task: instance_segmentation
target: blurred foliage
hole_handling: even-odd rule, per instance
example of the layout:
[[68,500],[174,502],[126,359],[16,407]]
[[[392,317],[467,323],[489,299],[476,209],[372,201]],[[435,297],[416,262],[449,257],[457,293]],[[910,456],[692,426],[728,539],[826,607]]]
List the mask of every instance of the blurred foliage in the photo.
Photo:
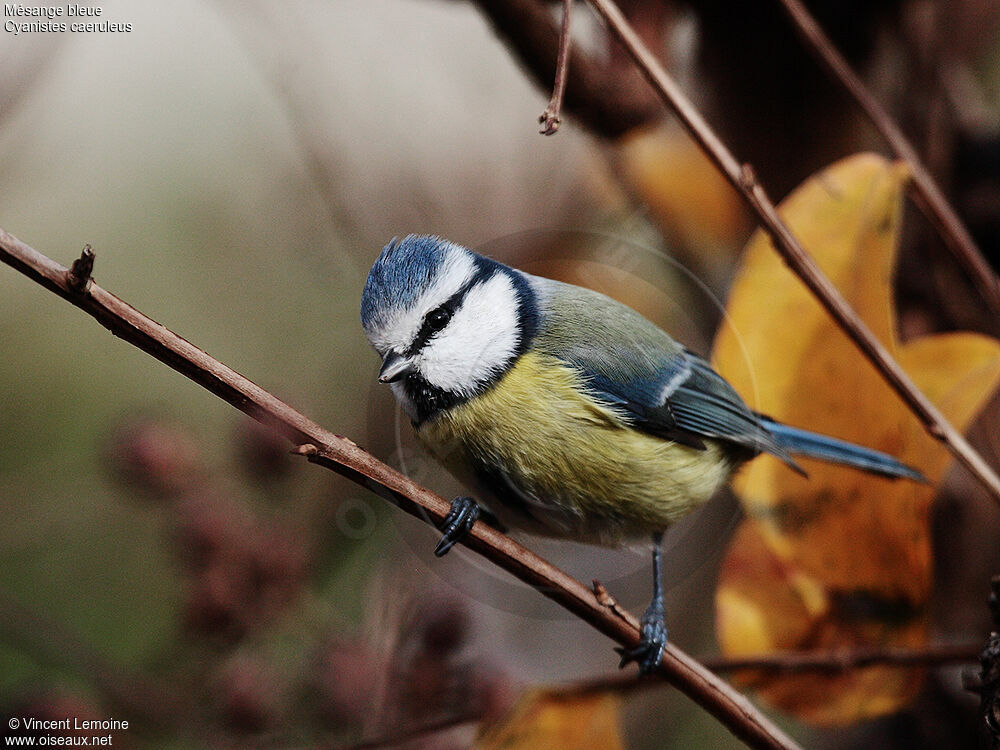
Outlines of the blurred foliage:
[[[747,467],[734,483],[749,517],[739,529],[723,565],[717,596],[717,627],[724,652],[736,654],[807,648],[918,646],[928,643],[927,605],[931,590],[930,505],[952,456],[930,436],[802,286],[785,283],[789,273],[762,232],[752,238],[729,296],[727,324],[715,342],[714,359],[721,372],[743,393],[753,394],[756,408],[784,422],[801,425],[895,455],[924,473],[930,484],[888,480],[807,461],[808,479],[765,457]],[[898,250],[903,194],[908,177],[905,167],[868,154],[843,160],[809,179],[780,205],[781,214],[806,248],[919,387],[957,428],[964,431],[1000,383],[1000,343],[987,337],[960,331],[899,342],[890,286]],[[919,693],[920,671],[875,667],[832,678],[828,675],[770,679],[764,674],[751,682],[769,701],[811,721],[837,725],[896,711]]]
[[[535,121],[546,101],[481,16],[492,3],[391,0],[154,3],[106,0],[102,17],[134,24],[131,34],[5,36],[0,51],[0,226],[65,264],[92,243],[99,283],[338,433],[344,433],[443,493],[454,485],[417,453],[386,392],[373,384],[377,365],[357,324],[357,303],[368,265],[388,238],[413,231],[438,233],[533,270],[598,288],[632,305],[704,354],[751,222],[705,161],[668,122],[610,137],[569,116],[556,138],[540,138]],[[427,723],[507,715],[522,683],[557,681],[611,668],[606,640],[461,550],[432,562],[433,532],[347,482],[289,459],[282,442],[8,269],[0,269],[0,518],[0,705],[10,716],[122,718],[133,722],[115,746],[164,747],[331,744],[396,734],[415,747],[468,747],[475,732],[466,722],[440,733],[420,733]],[[794,51],[789,30],[755,5],[629,1],[622,6],[777,195],[834,157],[871,147],[872,134]],[[998,123],[998,10],[986,2],[933,4],[938,20],[924,33],[927,3],[822,4],[823,19],[921,143],[936,144],[933,163],[980,238],[995,236]],[[979,634],[986,619],[981,582],[1000,562],[991,532],[999,519],[978,488],[953,471],[936,506],[944,509],[936,533],[952,554],[939,555],[932,627],[955,639]],[[711,597],[734,507],[722,498],[667,539],[668,612],[672,637],[694,653],[712,648]],[[951,259],[916,221],[902,236],[896,297],[902,339],[955,328],[992,329]],[[665,692],[623,701],[620,724],[629,747],[736,746],[736,741],[699,710]],[[907,747],[972,720],[971,703],[939,686],[933,704],[955,710],[903,714],[899,724],[863,724],[851,738],[813,733],[811,745]],[[532,541],[546,555],[582,578],[599,576],[633,609],[647,598],[646,557]],[[596,23],[575,23],[582,49],[607,73],[599,101],[639,91],[626,61]],[[995,464],[1000,451],[994,427],[972,434]],[[899,741],[898,725],[917,726],[931,726]]]
[[537,748],[601,748],[605,750],[624,750],[625,746],[621,730],[619,699],[612,694],[600,693],[577,695],[561,695],[541,690],[524,693],[508,717],[497,726],[488,727],[475,746],[484,750],[529,750]]

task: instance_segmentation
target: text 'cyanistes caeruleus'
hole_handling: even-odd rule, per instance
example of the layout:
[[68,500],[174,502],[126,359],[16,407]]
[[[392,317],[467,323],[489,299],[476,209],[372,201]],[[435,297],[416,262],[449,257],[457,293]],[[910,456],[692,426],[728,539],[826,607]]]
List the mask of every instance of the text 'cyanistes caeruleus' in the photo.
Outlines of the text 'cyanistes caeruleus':
[[[666,640],[660,573],[660,542],[666,527],[709,500],[740,464],[762,452],[773,454],[801,472],[791,456],[795,454],[844,464],[885,476],[921,479],[920,474],[888,455],[775,422],[751,410],[729,384],[707,363],[633,310],[595,291],[524,273],[437,237],[411,235],[386,247],[371,269],[362,297],[361,316],[366,335],[383,360],[379,381],[390,383],[396,398],[412,421],[419,441],[460,479],[472,487],[501,524],[541,534],[613,546],[641,536],[653,538],[654,597],[642,618],[642,643],[623,655],[622,665],[634,659],[646,673],[659,663]],[[457,498],[445,522],[436,553],[442,555],[476,522],[481,510],[471,498]]]

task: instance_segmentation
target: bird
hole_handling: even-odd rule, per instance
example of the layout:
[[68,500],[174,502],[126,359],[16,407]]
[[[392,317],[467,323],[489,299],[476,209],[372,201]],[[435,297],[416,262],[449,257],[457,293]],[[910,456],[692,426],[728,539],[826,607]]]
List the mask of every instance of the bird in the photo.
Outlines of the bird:
[[640,620],[640,643],[631,649],[620,648],[621,668],[635,661],[641,674],[652,672],[660,663],[667,641],[662,585],[661,546],[663,535],[674,522],[706,503],[747,460],[769,453],[804,475],[794,456],[825,460],[887,477],[925,481],[921,473],[887,454],[781,423],[751,409],[731,385],[702,358],[631,308],[594,290],[523,272],[435,235],[410,235],[388,242],[372,266],[361,295],[361,326],[382,362],[377,381],[389,385],[403,412],[409,417],[419,443],[476,495],[456,497],[441,525],[442,535],[434,553],[441,557],[481,519],[500,528],[612,547],[649,539],[652,544],[653,597]]

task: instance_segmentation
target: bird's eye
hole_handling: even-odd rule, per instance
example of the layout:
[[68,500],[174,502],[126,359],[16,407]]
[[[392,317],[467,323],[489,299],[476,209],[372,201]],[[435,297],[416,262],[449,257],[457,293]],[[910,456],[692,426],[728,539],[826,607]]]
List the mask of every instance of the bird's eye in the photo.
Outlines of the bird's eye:
[[434,309],[427,314],[426,319],[426,324],[431,331],[435,332],[439,331],[445,327],[451,318],[452,312],[447,308],[442,306]]

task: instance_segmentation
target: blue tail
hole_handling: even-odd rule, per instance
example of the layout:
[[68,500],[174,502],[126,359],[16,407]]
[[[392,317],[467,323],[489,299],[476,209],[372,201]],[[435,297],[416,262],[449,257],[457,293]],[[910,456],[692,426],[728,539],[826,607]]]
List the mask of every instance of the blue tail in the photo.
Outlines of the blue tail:
[[789,453],[845,465],[890,478],[906,478],[923,482],[929,481],[920,472],[906,465],[889,455],[844,441],[793,427],[777,422],[767,417],[761,416],[761,423],[773,436],[777,444]]

